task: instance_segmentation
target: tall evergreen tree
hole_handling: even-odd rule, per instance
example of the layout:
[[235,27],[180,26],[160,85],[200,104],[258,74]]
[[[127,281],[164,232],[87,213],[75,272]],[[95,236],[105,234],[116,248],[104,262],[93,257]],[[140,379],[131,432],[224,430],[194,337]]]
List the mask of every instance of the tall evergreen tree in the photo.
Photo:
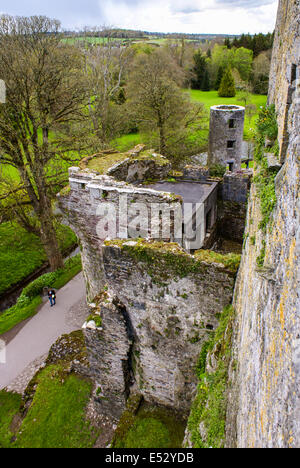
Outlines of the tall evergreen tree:
[[236,95],[235,82],[230,68],[227,68],[223,76],[220,87],[218,93],[220,97],[233,97]]
[[210,91],[210,81],[209,72],[207,68],[204,75],[202,86],[201,89],[204,91]]
[[225,67],[221,66],[218,68],[217,77],[215,83],[215,90],[219,90],[224,73],[224,68]]
[[199,50],[193,57],[194,62],[194,66],[193,69],[194,77],[191,81],[191,85],[193,89],[203,90],[203,85],[205,76],[207,69],[207,65],[206,56],[202,54],[201,50]]

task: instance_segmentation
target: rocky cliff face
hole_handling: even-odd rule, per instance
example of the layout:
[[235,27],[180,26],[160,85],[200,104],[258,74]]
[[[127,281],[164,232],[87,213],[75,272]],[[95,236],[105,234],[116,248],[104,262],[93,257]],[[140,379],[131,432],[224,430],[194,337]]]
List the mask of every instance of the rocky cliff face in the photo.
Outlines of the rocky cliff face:
[[300,144],[299,138],[300,124],[299,67],[300,63],[299,46],[300,35],[299,28],[299,1],[281,0],[279,4],[279,10],[275,37],[269,103],[275,103],[278,112],[280,152],[283,165],[276,178],[275,185],[277,202],[265,235],[260,228],[261,208],[256,186],[252,187],[249,203],[245,246],[235,292],[234,306],[236,313],[233,355],[230,375],[231,383],[229,398],[227,420],[227,447],[300,447],[300,299],[299,253],[300,249],[300,213],[299,190]]

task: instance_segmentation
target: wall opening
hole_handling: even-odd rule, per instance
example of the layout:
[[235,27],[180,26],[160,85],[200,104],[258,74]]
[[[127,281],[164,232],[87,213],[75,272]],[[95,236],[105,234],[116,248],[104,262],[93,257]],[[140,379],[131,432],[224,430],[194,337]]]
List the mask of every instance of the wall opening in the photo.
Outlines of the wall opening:
[[124,320],[126,328],[127,334],[130,344],[130,346],[127,357],[127,360],[122,360],[122,366],[124,379],[125,389],[125,396],[127,400],[130,394],[130,389],[135,382],[133,367],[133,349],[135,341],[135,335],[133,326],[129,315],[127,310],[125,306],[117,300],[112,301],[121,314]]
[[229,162],[228,164],[228,168],[229,172],[233,172],[234,164],[233,162]]
[[210,209],[206,215],[206,233],[210,233],[212,225],[212,209]]
[[233,149],[235,147],[235,143],[237,143],[233,140],[229,140],[228,142],[227,140],[227,148],[229,149]]
[[293,85],[294,80],[295,82],[297,78],[297,65],[293,64],[292,63],[291,70],[291,82]]
[[229,122],[229,127],[230,129],[234,129],[235,127],[235,119],[230,119]]

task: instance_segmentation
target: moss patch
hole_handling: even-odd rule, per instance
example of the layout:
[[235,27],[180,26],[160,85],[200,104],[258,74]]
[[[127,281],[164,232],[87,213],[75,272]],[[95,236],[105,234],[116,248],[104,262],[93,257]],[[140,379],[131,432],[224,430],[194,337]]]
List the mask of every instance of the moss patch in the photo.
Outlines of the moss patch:
[[68,374],[63,364],[49,365],[37,375],[36,382],[37,384],[32,403],[20,428],[16,441],[12,446],[20,448],[87,448],[93,446],[98,435],[97,432],[85,418],[85,410],[91,394],[92,388],[92,383],[73,374]]
[[207,264],[212,264],[227,271],[231,274],[235,274],[238,268],[240,261],[240,255],[234,254],[227,254],[223,255],[210,251],[199,251],[193,256],[184,251],[177,243],[169,243],[153,241],[149,241],[142,239],[138,239],[130,242],[127,240],[114,240],[105,242],[104,246],[115,246],[120,248],[138,262],[142,262],[146,266],[147,272],[152,278],[155,283],[162,285],[171,278],[183,278],[191,274],[195,274],[204,273],[207,268]]
[[[274,105],[270,107],[261,108],[257,125],[256,141],[254,158],[255,162],[255,173],[254,182],[256,186],[260,200],[262,217],[259,227],[265,232],[269,223],[272,213],[277,201],[275,187],[276,171],[269,169],[266,154],[267,151],[278,154],[279,148],[278,143],[276,140],[278,132],[275,109]],[[265,148],[265,138],[271,138],[271,140],[275,142],[273,148]]]
[[111,154],[104,154],[93,159],[89,161],[88,165],[88,169],[93,170],[100,173],[102,175],[106,174],[109,169],[116,164],[120,162],[121,162],[129,157],[128,153],[115,153]]
[[143,402],[136,412],[136,414],[132,414],[130,418],[126,418],[127,424],[123,425],[122,433],[117,429],[113,445],[114,448],[180,448],[183,442],[185,427],[185,422],[173,411],[163,407],[153,406]]
[[154,152],[154,150],[146,150],[144,149],[137,154],[133,148],[132,150],[122,153],[116,152],[109,154],[101,154],[90,160],[87,165],[88,169],[93,170],[103,175],[107,173],[109,169],[115,165],[124,161],[128,158],[131,162],[138,161],[143,161],[150,160],[155,162],[159,166],[164,166],[169,165],[169,161],[161,155]]
[[[227,400],[227,392],[228,370],[231,354],[232,329],[233,325],[234,311],[233,306],[228,306],[224,310],[221,316],[219,326],[209,342],[204,345],[200,354],[197,369],[197,373],[199,380],[197,395],[193,403],[188,423],[188,428],[193,446],[196,448],[223,448],[225,440],[225,431]],[[214,359],[217,363],[214,367],[214,371],[209,373],[206,370],[207,361],[213,353]]]
[[232,253],[222,254],[213,251],[207,250],[198,250],[195,254],[197,259],[208,263],[217,263],[224,266],[227,269],[233,272],[237,271],[239,267],[241,259],[241,254]]

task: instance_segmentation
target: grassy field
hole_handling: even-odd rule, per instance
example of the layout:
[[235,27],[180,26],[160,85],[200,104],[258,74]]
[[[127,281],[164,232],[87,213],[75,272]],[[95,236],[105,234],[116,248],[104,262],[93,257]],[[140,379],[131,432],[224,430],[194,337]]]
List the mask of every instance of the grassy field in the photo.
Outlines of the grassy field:
[[91,393],[92,387],[92,383],[74,375],[65,375],[62,365],[52,365],[43,370],[37,377],[38,386],[31,406],[21,426],[21,433],[17,438],[15,446],[19,448],[85,448],[92,447],[98,434],[93,430],[93,427],[85,420],[85,409]]
[[[92,389],[92,383],[73,374],[68,374],[64,368],[64,364],[49,365],[37,375],[36,380],[37,387],[30,407],[23,421],[20,420],[20,414],[21,396],[5,391],[0,391],[0,448],[92,448],[99,433],[85,417],[85,411]],[[21,426],[12,425],[13,418],[18,416]],[[16,436],[16,441],[12,440],[12,436]]]
[[127,134],[115,139],[111,142],[112,147],[117,149],[118,151],[122,152],[131,149],[142,142],[143,138],[141,134],[139,133],[135,133],[133,134]]
[[[239,99],[242,93],[237,93],[236,97],[232,98],[220,98],[217,91],[211,91],[207,92],[195,90],[184,90],[189,93],[192,101],[198,102],[204,104],[207,114],[206,118],[202,122],[203,129],[194,133],[191,137],[191,140],[196,141],[199,146],[199,150],[204,149],[208,142],[209,126],[209,111],[211,106],[224,104],[229,105],[244,105]],[[247,141],[252,138],[252,128],[254,130],[257,119],[260,106],[265,106],[267,101],[267,96],[251,94],[251,103],[257,106],[257,112],[250,121],[246,115],[245,122],[244,133],[244,137]],[[139,132],[134,134],[127,134],[115,139],[111,141],[112,146],[121,152],[126,151],[143,142],[143,137]]]
[[[43,265],[47,258],[43,247],[38,237],[29,233],[15,223],[2,223],[0,226],[0,294],[4,293],[8,288],[24,279]],[[57,228],[57,232],[61,251],[65,251],[73,246],[76,242],[76,237],[72,230],[66,226],[61,225]]]
[[125,427],[119,431],[117,430],[113,444],[113,448],[180,448],[184,437],[185,423],[181,420],[170,410],[166,408],[151,405],[147,403],[143,402],[136,415],[129,417],[127,421],[129,427]]
[[9,393],[2,390],[0,393],[0,448],[9,448],[11,445],[11,441],[13,434],[11,428],[13,420],[19,411],[22,399],[21,395],[13,393]]
[[[218,96],[218,91],[209,91],[207,92],[195,90],[188,90],[192,100],[204,104],[207,111],[209,112],[211,106],[220,105],[224,104],[227,105],[235,105],[244,106],[243,102],[239,100],[241,93],[237,93],[237,95],[233,98],[222,98]],[[252,94],[249,103],[253,104],[257,107],[257,111],[255,116],[250,120],[246,115],[245,121],[244,134],[244,138],[247,140],[251,139],[252,133],[252,129],[254,129],[258,117],[258,113],[260,106],[265,106],[267,101],[267,96],[262,95],[258,95]],[[209,117],[206,122],[207,132],[209,127]]]

